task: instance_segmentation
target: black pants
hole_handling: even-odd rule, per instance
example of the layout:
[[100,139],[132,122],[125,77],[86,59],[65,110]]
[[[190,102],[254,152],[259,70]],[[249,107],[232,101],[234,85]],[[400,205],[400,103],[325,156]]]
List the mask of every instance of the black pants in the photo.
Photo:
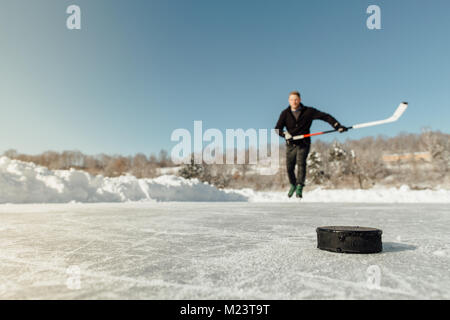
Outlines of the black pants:
[[[291,184],[296,185],[300,184],[300,185],[304,186],[306,177],[306,167],[308,154],[310,150],[310,145],[304,146],[299,146],[290,144],[286,146],[286,161],[288,177]],[[297,165],[297,178],[295,175],[295,165]]]

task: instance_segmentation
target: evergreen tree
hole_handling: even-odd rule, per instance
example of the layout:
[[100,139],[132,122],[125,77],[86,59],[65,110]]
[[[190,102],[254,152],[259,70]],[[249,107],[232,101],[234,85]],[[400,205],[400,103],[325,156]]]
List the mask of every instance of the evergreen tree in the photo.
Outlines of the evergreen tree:
[[349,166],[349,159],[351,162],[351,158],[341,144],[340,145],[336,140],[332,145],[329,151],[329,156],[328,158],[330,167],[331,181],[335,187],[336,186],[339,185],[342,180],[348,172]]
[[337,163],[345,161],[347,157],[347,152],[339,142],[335,141],[334,142],[330,149],[329,156],[329,161]]
[[200,164],[196,164],[194,161],[194,155],[191,155],[191,159],[189,164],[186,164],[180,169],[179,174],[182,177],[186,179],[192,179],[196,178],[200,180],[202,180],[203,172],[204,174],[204,169],[202,165]]
[[324,180],[323,162],[322,161],[320,153],[316,152],[317,151],[312,151],[309,155],[307,160],[308,176],[308,181],[314,184],[322,184]]

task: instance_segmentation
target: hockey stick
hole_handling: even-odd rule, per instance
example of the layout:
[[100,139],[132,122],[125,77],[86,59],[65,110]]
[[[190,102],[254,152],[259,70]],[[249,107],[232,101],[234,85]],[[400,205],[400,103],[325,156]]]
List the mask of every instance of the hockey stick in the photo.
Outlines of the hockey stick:
[[[389,118],[382,120],[364,123],[358,124],[348,127],[346,128],[349,129],[356,129],[373,126],[379,125],[383,124],[397,121],[403,113],[404,113],[408,106],[408,102],[402,102],[395,111],[393,115]],[[338,128],[337,129],[327,131],[308,134],[295,136],[294,135],[293,140],[298,140],[313,136],[315,136],[330,133],[338,131]],[[287,134],[288,140],[290,136],[288,132]]]

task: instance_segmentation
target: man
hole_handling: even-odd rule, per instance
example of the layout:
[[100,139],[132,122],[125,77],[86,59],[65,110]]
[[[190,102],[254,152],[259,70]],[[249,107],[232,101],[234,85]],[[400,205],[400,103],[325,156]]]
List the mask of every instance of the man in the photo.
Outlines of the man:
[[[292,137],[304,134],[308,134],[313,120],[319,119],[327,122],[341,133],[349,130],[340,124],[335,118],[328,114],[311,107],[305,106],[301,103],[301,97],[299,91],[292,91],[289,96],[289,107],[282,111],[275,128],[280,136],[286,139],[286,159],[287,171],[290,184],[290,189],[288,193],[288,197],[292,197],[295,191],[297,198],[302,198],[302,191],[305,184],[306,172],[306,162],[310,147],[311,141],[310,137],[294,141]],[[295,175],[295,165],[297,165],[297,178]],[[287,127],[287,132],[283,132],[283,127]]]

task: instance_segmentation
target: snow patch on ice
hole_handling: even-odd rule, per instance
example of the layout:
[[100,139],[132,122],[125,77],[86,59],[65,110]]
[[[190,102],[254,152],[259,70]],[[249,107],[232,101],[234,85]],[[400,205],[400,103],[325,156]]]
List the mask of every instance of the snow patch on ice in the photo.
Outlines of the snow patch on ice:
[[412,190],[407,186],[403,186],[399,188],[384,188],[386,189],[377,188],[366,190],[352,190],[348,189],[330,190],[319,188],[304,192],[304,198],[300,200],[293,198],[291,199],[287,198],[287,192],[257,192],[251,189],[235,190],[247,197],[250,202],[283,202],[287,201],[292,202],[334,202],[357,203],[450,203],[450,190]]
[[437,250],[432,253],[435,255],[441,257],[446,257],[450,256],[450,250],[446,249],[441,249],[443,250]]

